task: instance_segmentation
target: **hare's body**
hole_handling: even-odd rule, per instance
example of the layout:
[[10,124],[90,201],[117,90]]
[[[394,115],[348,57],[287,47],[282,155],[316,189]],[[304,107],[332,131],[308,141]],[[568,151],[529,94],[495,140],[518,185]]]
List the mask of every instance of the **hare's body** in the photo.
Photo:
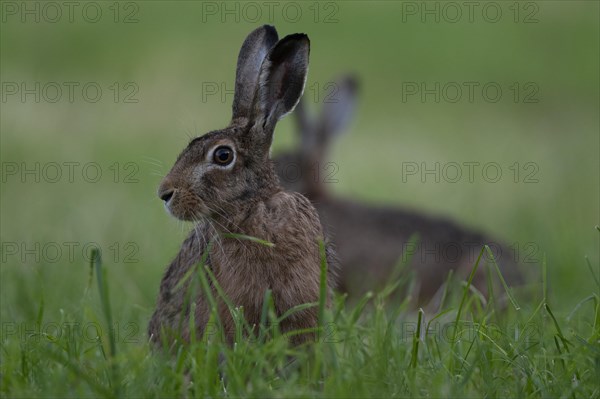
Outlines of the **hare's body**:
[[[189,292],[191,278],[179,284],[189,271],[200,264],[206,251],[210,251],[205,258],[205,264],[212,271],[227,297],[234,304],[244,306],[244,315],[250,326],[259,324],[263,306],[264,295],[267,289],[271,289],[278,315],[297,305],[319,301],[320,256],[317,244],[306,248],[306,243],[324,235],[319,228],[318,216],[306,198],[298,194],[279,192],[268,201],[256,204],[255,208],[249,210],[250,216],[237,227],[250,236],[259,237],[276,245],[271,247],[249,241],[221,237],[218,230],[209,223],[199,223],[184,242],[179,253],[167,270],[161,284],[157,308],[151,320],[149,331],[154,340],[160,340],[160,326],[177,328],[184,319],[189,321],[189,307],[185,308],[185,297]],[[281,327],[282,332],[313,327],[316,323],[316,309],[312,308],[293,315],[284,321]],[[210,310],[205,298],[199,295],[196,299],[196,310],[194,316],[197,332],[201,334],[208,321]],[[220,301],[219,314],[228,341],[233,343],[235,331],[229,309]],[[178,331],[184,340],[189,339],[189,325],[186,320]],[[289,217],[297,212],[308,219],[290,221]],[[330,251],[327,262],[335,263]],[[218,293],[213,290],[213,296],[218,299]]]
[[[336,97],[324,105],[319,119],[311,119],[301,102],[296,109],[295,114],[301,144],[297,150],[279,155],[275,160],[277,173],[284,187],[305,194],[316,207],[325,230],[335,245],[340,262],[340,286],[352,297],[357,297],[366,291],[383,287],[397,263],[410,258],[409,270],[415,273],[419,291],[419,305],[423,305],[437,292],[447,277],[450,270],[454,270],[461,278],[467,278],[475,263],[483,245],[488,244],[497,258],[499,266],[509,283],[520,282],[520,276],[510,252],[506,247],[477,232],[446,219],[431,217],[421,212],[391,206],[377,207],[333,196],[323,182],[315,179],[326,166],[329,147],[332,139],[343,130],[354,112],[356,101],[356,82],[351,77],[336,81]],[[473,285],[485,292],[487,287],[483,272],[484,268],[481,264]],[[416,239],[416,246],[409,240],[414,234]]]
[[[355,297],[362,295],[368,290],[382,288],[389,280],[390,274],[398,262],[406,261],[407,270],[413,271],[418,284],[417,289],[419,301],[421,306],[434,296],[445,281],[451,269],[461,278],[466,279],[475,264],[484,244],[489,245],[507,281],[515,283],[520,280],[512,258],[512,253],[503,245],[488,238],[481,233],[467,229],[448,219],[431,217],[417,211],[394,207],[378,207],[331,196],[314,197],[314,203],[327,234],[335,245],[341,267],[340,276],[340,288]],[[484,293],[487,287],[483,272],[484,266],[483,262],[473,284]],[[410,241],[413,236],[417,241]]]
[[[164,275],[156,308],[149,326],[150,339],[157,342],[179,335],[185,340],[190,339],[191,303],[195,304],[193,330],[198,338],[205,332],[211,311],[206,293],[191,285],[199,279],[195,269],[200,264],[210,269],[225,296],[235,307],[243,309],[243,315],[250,326],[259,325],[266,291],[271,290],[276,313],[279,317],[296,305],[319,301],[321,263],[319,243],[324,238],[318,215],[308,199],[298,193],[286,193],[279,185],[269,154],[276,121],[294,108],[303,91],[308,65],[309,42],[306,35],[298,34],[288,36],[279,41],[274,27],[264,26],[255,30],[246,38],[238,58],[232,122],[227,128],[210,132],[191,141],[161,184],[159,194],[170,213],[180,219],[195,222],[195,227]],[[317,327],[316,309],[310,308],[295,313],[283,320],[280,329],[284,332]],[[238,339],[230,310],[215,288],[211,286],[226,339],[231,343]],[[291,338],[295,344],[314,336],[306,333]],[[332,252],[328,247],[327,256],[331,269],[334,265]],[[334,284],[333,275],[329,272],[329,292]]]

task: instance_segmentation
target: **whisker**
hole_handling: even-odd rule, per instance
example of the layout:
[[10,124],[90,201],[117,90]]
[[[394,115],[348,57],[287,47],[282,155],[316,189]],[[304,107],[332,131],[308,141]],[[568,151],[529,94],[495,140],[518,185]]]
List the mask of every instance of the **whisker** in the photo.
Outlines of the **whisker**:
[[201,233],[199,229],[200,227],[200,220],[193,217],[193,224],[194,222],[193,228],[196,234],[197,239],[198,243],[198,248],[201,249],[203,248],[202,241],[203,239],[206,243],[206,237],[204,237]]
[[163,162],[160,159],[152,157],[147,155],[144,155],[140,158],[143,160],[153,161],[158,163],[162,165]]
[[165,167],[164,166],[162,163],[154,162],[156,161],[146,160],[142,160],[143,162],[148,164],[154,166],[161,168]]
[[218,247],[220,248],[224,258],[226,258],[225,250],[224,249],[221,241],[221,237],[218,233],[217,229],[214,227],[213,220],[208,219],[209,221],[210,226],[212,227],[216,234],[215,235],[215,241]]

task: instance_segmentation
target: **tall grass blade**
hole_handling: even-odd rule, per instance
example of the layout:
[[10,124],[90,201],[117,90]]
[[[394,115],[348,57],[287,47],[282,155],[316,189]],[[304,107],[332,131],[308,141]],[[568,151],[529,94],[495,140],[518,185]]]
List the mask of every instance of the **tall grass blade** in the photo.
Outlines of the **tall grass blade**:
[[268,320],[270,302],[272,301],[272,293],[271,289],[267,289],[264,295],[263,304],[261,312],[259,331],[259,335],[258,339],[259,343],[263,343],[265,338],[267,326],[267,318]]
[[102,310],[108,330],[109,346],[109,362],[110,362],[113,387],[116,396],[118,396],[119,385],[118,378],[118,366],[115,359],[116,353],[116,339],[109,297],[108,285],[106,281],[106,270],[102,267],[102,263],[100,251],[96,248],[92,248],[91,253],[91,257],[92,261],[95,266],[98,287]]
[[590,261],[588,257],[586,256],[585,255],[585,259],[588,267],[597,286],[600,287],[600,280],[599,278],[594,271]]
[[553,321],[554,324],[557,331],[557,335],[563,343],[563,345],[567,351],[569,351],[568,346],[570,343],[567,339],[563,334],[559,324],[550,308],[548,304],[544,304],[545,309],[548,313]]
[[418,313],[417,327],[416,332],[413,338],[413,343],[411,355],[411,366],[414,370],[417,366],[418,360],[418,355],[419,343],[421,340],[421,334],[422,320],[424,313],[423,309],[419,308]]
[[451,284],[454,271],[453,269],[450,269],[445,280],[439,306],[438,309],[438,313],[441,312],[444,307],[445,303],[449,290],[450,284]]
[[112,314],[109,299],[108,287],[105,281],[106,277],[106,273],[102,266],[102,263],[99,250],[96,248],[91,249],[91,259],[95,266],[101,306],[108,329],[109,343],[109,352],[111,357],[116,356],[116,340],[114,334]]
[[319,319],[319,326],[322,327],[325,323],[325,310],[327,302],[328,293],[327,278],[327,266],[326,251],[325,244],[323,240],[319,240],[319,251],[321,260],[320,267],[320,284],[319,307],[319,311],[318,315]]
[[521,309],[517,302],[511,290],[508,286],[502,274],[493,254],[489,246],[485,245],[484,247],[490,257],[491,257],[492,263],[500,280],[503,287],[510,301],[513,305],[516,311]]
[[467,282],[463,290],[463,294],[458,308],[457,313],[455,320],[453,335],[452,339],[453,345],[456,343],[456,338],[458,331],[458,327],[462,313],[471,285],[480,263],[483,254],[485,249],[485,245],[481,250],[474,266],[472,269]]

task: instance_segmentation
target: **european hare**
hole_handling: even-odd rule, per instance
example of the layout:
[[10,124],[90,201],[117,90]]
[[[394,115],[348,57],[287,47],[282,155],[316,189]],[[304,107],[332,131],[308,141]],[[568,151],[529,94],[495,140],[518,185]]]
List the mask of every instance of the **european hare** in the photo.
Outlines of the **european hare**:
[[[271,289],[276,312],[281,315],[296,305],[319,301],[321,256],[318,242],[324,238],[317,212],[303,195],[284,191],[279,185],[269,154],[276,122],[295,107],[304,90],[309,60],[309,38],[304,34],[292,34],[280,40],[274,27],[266,25],[251,32],[244,42],[238,56],[232,121],[226,129],[212,131],[192,140],[179,156],[171,170],[160,184],[158,194],[171,214],[177,218],[196,223],[193,230],[166,271],[162,280],[156,308],[148,328],[152,342],[160,342],[162,332],[169,331],[179,335],[185,340],[190,339],[189,310],[186,299],[190,282],[195,276],[185,279],[201,261],[203,254],[208,250],[206,262],[225,294],[236,307],[241,307],[250,326],[259,324],[266,289]],[[296,313],[284,320],[280,326],[282,332],[316,327],[318,311],[313,307]],[[211,312],[204,294],[195,296],[195,334],[199,337],[205,330]],[[228,342],[235,342],[235,328],[232,317],[225,303],[219,302],[218,312]],[[273,247],[235,236],[231,233],[255,237],[273,243]],[[300,343],[312,338],[314,333],[292,337],[293,343]],[[334,261],[332,251],[327,249],[327,258],[332,268]],[[328,276],[329,292],[334,284],[331,271]],[[219,298],[213,286],[213,296]]]
[[[301,99],[294,113],[301,144],[296,150],[281,154],[275,158],[277,172],[284,187],[306,195],[315,206],[326,231],[335,246],[340,263],[340,288],[352,297],[356,297],[366,291],[379,288],[387,281],[395,265],[404,258],[411,257],[411,269],[415,272],[418,285],[419,306],[430,300],[442,285],[451,269],[463,278],[467,277],[472,268],[483,245],[488,244],[493,251],[504,275],[509,283],[519,283],[520,277],[509,250],[480,233],[465,228],[450,220],[431,217],[417,211],[394,207],[383,207],[371,206],[332,195],[323,179],[323,170],[327,170],[328,154],[332,140],[345,130],[356,109],[357,83],[355,78],[348,76],[340,79],[335,83],[336,93],[331,102],[325,102],[318,118],[311,117]],[[474,285],[482,291],[486,292],[486,282],[482,271],[476,277]],[[415,232],[419,238],[415,247],[408,241]],[[483,271],[483,263],[478,270]]]

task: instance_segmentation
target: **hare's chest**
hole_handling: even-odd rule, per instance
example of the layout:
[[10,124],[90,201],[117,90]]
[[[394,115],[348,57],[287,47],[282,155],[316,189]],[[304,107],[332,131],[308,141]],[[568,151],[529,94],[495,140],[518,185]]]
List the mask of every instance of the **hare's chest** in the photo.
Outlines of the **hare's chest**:
[[318,300],[319,284],[319,268],[318,247],[316,241],[314,251],[291,253],[287,250],[283,250],[283,246],[267,247],[259,243],[251,242],[224,245],[215,256],[211,256],[211,263],[217,273],[217,279],[231,303],[235,306],[244,307],[244,313],[249,320],[260,316],[266,291],[270,289],[277,312],[282,313],[297,305]]
[[215,248],[211,255],[211,264],[219,283],[225,292],[229,293],[232,300],[245,298],[252,299],[261,295],[260,292],[270,288],[276,283],[281,264],[275,251],[267,251],[263,248],[255,248],[262,244],[241,242],[232,243],[227,240],[219,248]]
[[305,198],[289,193],[281,192],[266,203],[260,203],[253,210],[253,214],[240,229],[246,235],[270,242],[272,245],[242,238],[224,238],[211,249],[211,264],[218,275],[217,278],[224,291],[235,306],[244,306],[245,314],[261,311],[266,290],[271,290],[277,310],[283,312],[296,305],[318,300],[320,270],[319,241],[323,237],[316,212]]

